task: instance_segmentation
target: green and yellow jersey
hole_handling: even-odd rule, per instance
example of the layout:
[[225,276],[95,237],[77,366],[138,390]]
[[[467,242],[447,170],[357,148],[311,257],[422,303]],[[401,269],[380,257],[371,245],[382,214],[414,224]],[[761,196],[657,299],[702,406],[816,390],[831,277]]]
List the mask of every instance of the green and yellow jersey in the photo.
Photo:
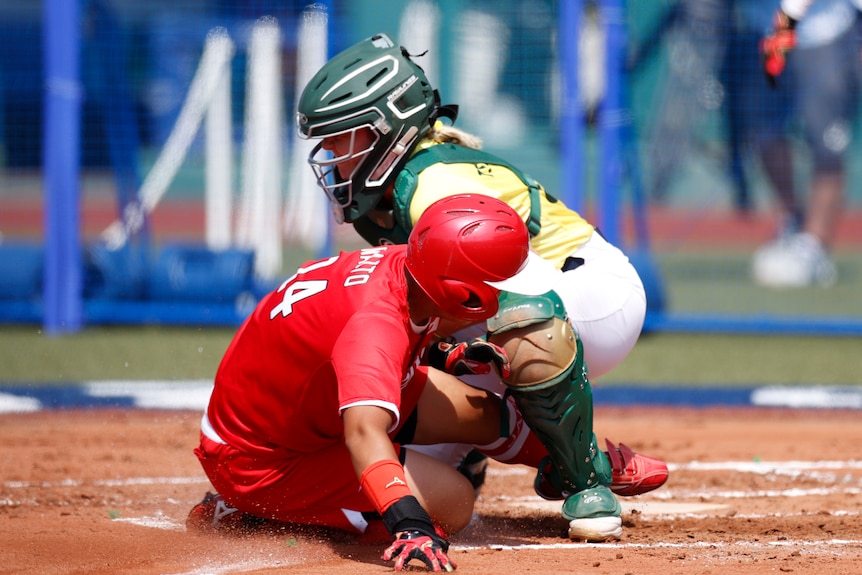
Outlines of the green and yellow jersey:
[[537,253],[561,268],[566,258],[589,239],[595,227],[543,189],[540,184],[504,160],[486,152],[448,143],[442,144],[426,140],[421,142],[414,154],[396,178],[393,193],[393,214],[396,226],[392,229],[380,227],[365,215],[354,222],[355,228],[365,240],[374,245],[382,243],[405,243],[413,225],[428,206],[440,198],[461,193],[471,193],[488,195],[506,202],[522,217],[531,233],[531,245]]

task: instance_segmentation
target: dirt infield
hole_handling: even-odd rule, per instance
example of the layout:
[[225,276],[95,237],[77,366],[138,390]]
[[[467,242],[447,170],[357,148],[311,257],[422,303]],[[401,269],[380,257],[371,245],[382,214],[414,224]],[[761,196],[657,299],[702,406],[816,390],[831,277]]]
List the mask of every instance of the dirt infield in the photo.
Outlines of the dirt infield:
[[[822,411],[628,408],[596,410],[597,433],[667,460],[671,465],[670,481],[655,493],[625,500],[624,534],[617,544],[585,544],[568,541],[563,518],[531,493],[532,474],[525,468],[493,465],[470,528],[454,537],[451,555],[461,573],[488,574],[531,573],[651,574],[668,573],[756,574],[775,573],[847,575],[859,573],[862,556],[862,418],[859,411]],[[196,441],[199,417],[197,412],[91,410],[47,412],[0,416],[0,558],[0,574],[106,574],[349,573],[389,573],[392,567],[379,559],[382,547],[358,545],[349,538],[333,541],[308,532],[278,532],[243,538],[186,533],[183,523],[187,513],[209,487],[191,451]]]

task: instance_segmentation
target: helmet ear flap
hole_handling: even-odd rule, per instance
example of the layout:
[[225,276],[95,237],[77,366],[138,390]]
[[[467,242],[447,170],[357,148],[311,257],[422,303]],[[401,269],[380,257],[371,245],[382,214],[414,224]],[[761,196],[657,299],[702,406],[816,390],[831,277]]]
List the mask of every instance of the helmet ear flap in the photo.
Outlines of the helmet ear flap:
[[450,278],[440,279],[441,290],[445,298],[450,301],[462,303],[468,301],[473,295],[467,286],[462,282]]
[[459,303],[451,305],[453,310],[464,310],[460,313],[469,314],[479,312],[494,314],[498,308],[498,290],[486,285],[471,285],[466,282],[452,279],[446,279],[441,281],[446,300]]

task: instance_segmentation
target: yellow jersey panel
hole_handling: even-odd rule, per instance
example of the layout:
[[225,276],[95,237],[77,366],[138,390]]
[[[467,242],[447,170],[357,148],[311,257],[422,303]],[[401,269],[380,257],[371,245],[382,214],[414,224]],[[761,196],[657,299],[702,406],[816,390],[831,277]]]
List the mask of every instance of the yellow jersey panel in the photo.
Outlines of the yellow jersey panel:
[[[416,188],[409,207],[411,227],[428,206],[440,198],[461,193],[484,194],[508,203],[526,222],[530,216],[531,206],[529,188],[513,171],[502,164],[481,163],[436,163],[419,172]],[[541,230],[531,241],[531,246],[538,254],[552,262],[559,268],[574,251],[586,242],[594,231],[594,227],[578,214],[559,201],[551,201],[542,189],[539,193],[541,209]]]

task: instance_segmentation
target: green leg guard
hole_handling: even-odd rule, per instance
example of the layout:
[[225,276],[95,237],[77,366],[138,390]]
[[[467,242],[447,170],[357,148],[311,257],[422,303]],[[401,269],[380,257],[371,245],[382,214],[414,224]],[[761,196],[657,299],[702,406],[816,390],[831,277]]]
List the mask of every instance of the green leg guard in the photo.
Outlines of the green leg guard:
[[[603,452],[598,449],[593,430],[593,401],[581,344],[567,320],[562,302],[553,291],[539,296],[523,296],[503,293],[499,313],[488,321],[489,341],[503,347],[511,361],[511,374],[504,381],[524,420],[549,452],[549,465],[540,465],[535,486],[538,494],[549,499],[565,499],[561,510],[563,517],[569,521],[568,535],[572,539],[602,541],[619,537],[622,533],[621,506],[607,485],[611,483],[611,465]],[[540,488],[543,479],[549,479],[552,488],[550,496]]]
[[552,463],[550,470],[539,469],[540,478],[544,472],[559,491],[573,493],[611,482],[610,464],[602,451],[597,448],[593,430],[593,407],[591,390],[583,357],[583,347],[567,320],[562,302],[553,291],[539,296],[526,296],[503,292],[497,316],[488,320],[489,340],[505,349],[512,365],[511,376],[505,380],[508,395],[512,396],[525,421],[547,449]]
[[549,382],[532,386],[510,386],[507,391],[513,398],[525,421],[550,453],[551,469],[540,470],[540,473],[547,473],[552,485],[562,492],[576,492],[602,484],[609,485],[611,481],[610,464],[602,451],[597,449],[596,439],[593,433],[593,417],[591,388],[583,368],[581,344],[577,341],[578,358],[567,372]]

